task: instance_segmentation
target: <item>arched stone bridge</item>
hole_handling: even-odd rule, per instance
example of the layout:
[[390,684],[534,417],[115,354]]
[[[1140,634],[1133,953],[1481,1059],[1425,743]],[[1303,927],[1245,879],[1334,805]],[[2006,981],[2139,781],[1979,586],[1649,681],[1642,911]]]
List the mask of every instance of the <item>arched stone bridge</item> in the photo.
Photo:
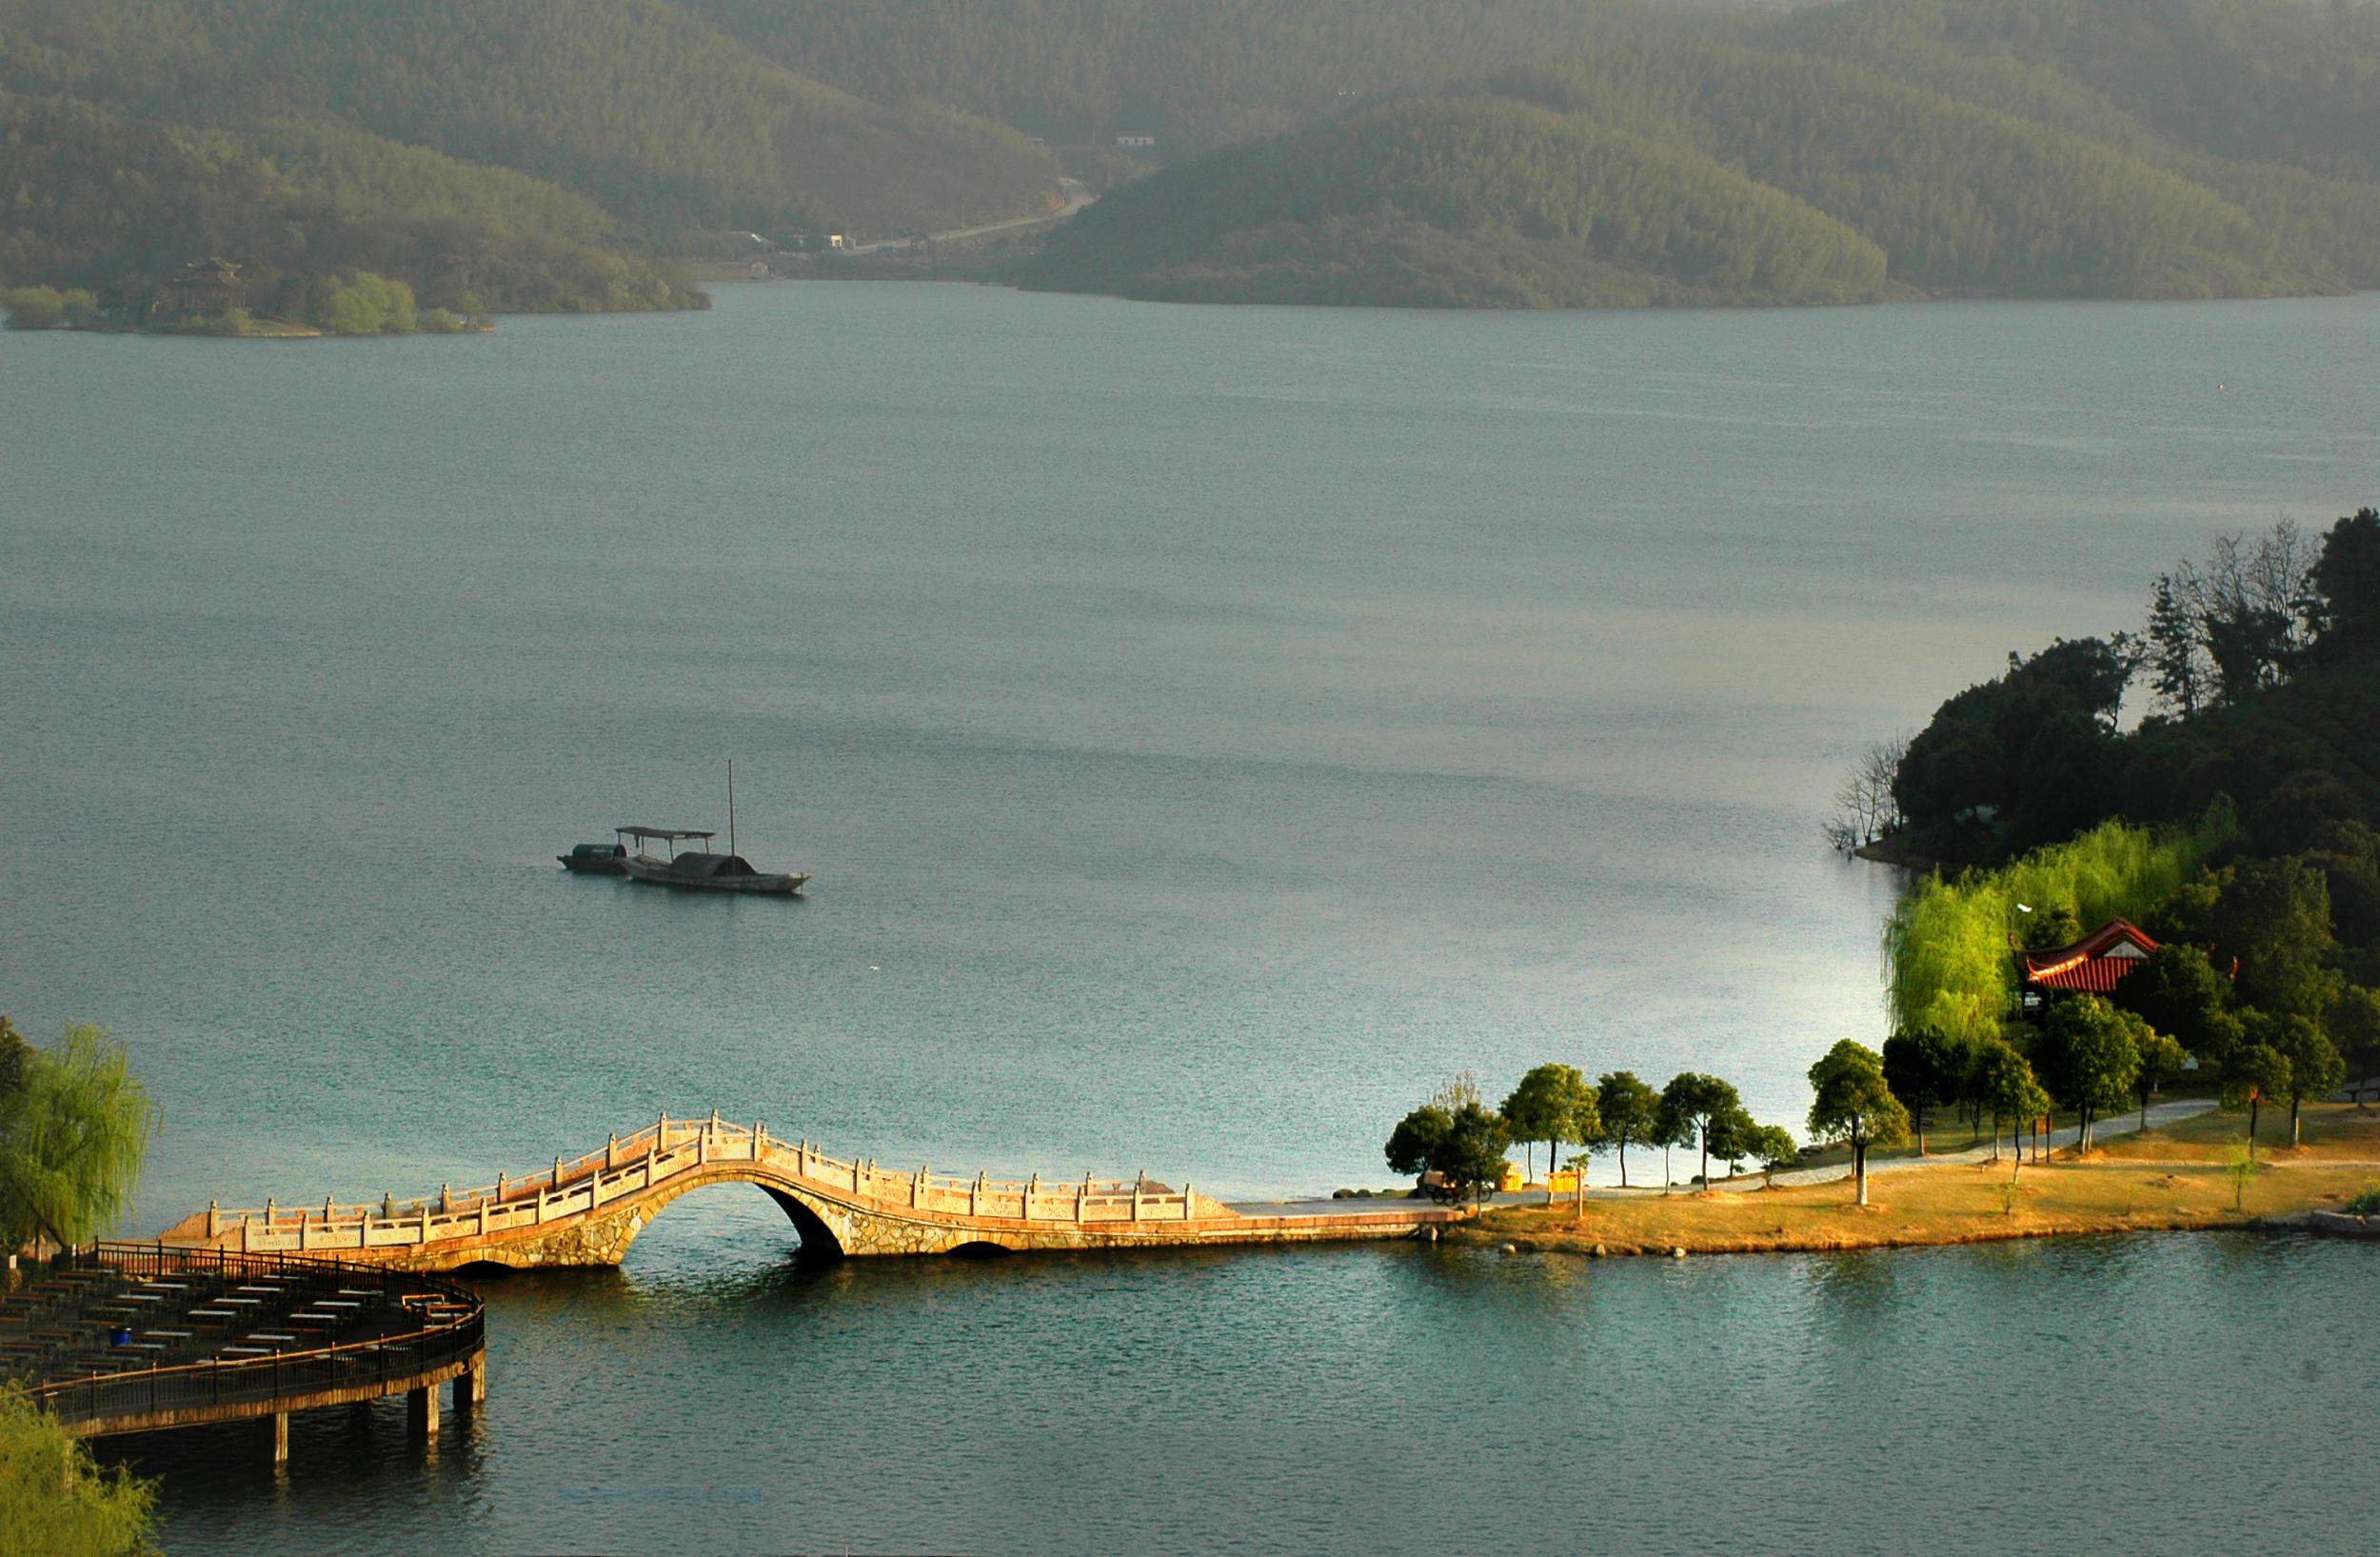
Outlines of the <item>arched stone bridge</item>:
[[785,1210],[809,1256],[934,1255],[965,1249],[1105,1249],[1410,1236],[1464,1213],[1416,1202],[1391,1202],[1391,1208],[1274,1215],[1245,1215],[1185,1186],[1179,1191],[1150,1183],[966,1178],[881,1168],[869,1160],[837,1160],[807,1142],[773,1138],[763,1125],[726,1124],[715,1113],[707,1119],[668,1118],[522,1180],[502,1176],[492,1186],[400,1204],[280,1206],[227,1210],[212,1205],[159,1235],[166,1245],[329,1255],[434,1271],[486,1263],[517,1268],[618,1266],[638,1233],[670,1202],[690,1191],[724,1182],[757,1185]]

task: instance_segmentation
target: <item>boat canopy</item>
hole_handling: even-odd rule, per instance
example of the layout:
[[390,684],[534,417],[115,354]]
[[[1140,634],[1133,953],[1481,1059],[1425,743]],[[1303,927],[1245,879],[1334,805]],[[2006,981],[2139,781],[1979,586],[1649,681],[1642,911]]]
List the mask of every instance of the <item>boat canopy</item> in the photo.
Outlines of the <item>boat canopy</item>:
[[616,834],[634,838],[640,841],[660,840],[672,844],[684,840],[709,840],[717,835],[714,830],[668,829],[636,826],[615,828]]
[[671,862],[670,868],[675,875],[698,877],[740,877],[759,874],[741,855],[688,851],[679,855]]

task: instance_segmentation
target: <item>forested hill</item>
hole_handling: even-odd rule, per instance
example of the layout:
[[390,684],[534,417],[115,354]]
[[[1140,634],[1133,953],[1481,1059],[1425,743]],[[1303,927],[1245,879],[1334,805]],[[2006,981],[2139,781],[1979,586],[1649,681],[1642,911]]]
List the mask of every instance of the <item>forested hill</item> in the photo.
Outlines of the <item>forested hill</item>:
[[1501,98],[1396,102],[1148,178],[1108,197],[1051,240],[1037,283],[1173,300],[1363,303],[1408,306],[1582,307],[1696,301],[1856,302],[1880,297],[1886,282],[1885,253],[1844,224],[1703,156],[1585,120]]
[[1120,131],[1152,135],[1166,149],[1195,151],[1300,128],[1358,98],[1392,90],[1428,90],[1597,47],[1613,27],[1605,0],[681,0],[686,9],[774,60],[884,102],[945,102],[1065,143],[1099,140]]
[[1468,304],[1832,300],[1907,294],[2242,297],[2380,286],[2380,2],[2347,0],[0,0],[0,283],[86,287],[120,303],[198,254],[224,254],[300,293],[327,275],[374,269],[413,285],[426,302],[547,308],[667,307],[697,299],[652,261],[741,232],[935,230],[1054,208],[1054,145],[1104,150],[1097,177],[1129,176],[1119,136],[1164,171],[1111,196],[1051,247],[1035,283],[1153,295]]
[[826,225],[889,232],[1017,214],[1050,199],[1057,168],[1024,134],[953,110],[870,103],[760,58],[665,0],[471,0],[471,4],[334,0],[0,0],[0,277],[120,290],[194,254],[220,252],[277,270],[356,265],[411,281],[431,302],[466,289],[489,307],[668,307],[690,296],[655,273],[645,254],[669,251],[688,230],[780,231]]
[[[2380,284],[2380,180],[2365,164],[2380,153],[2380,8],[2332,9],[2271,0],[1855,0],[1849,6],[1761,18],[1596,9],[1596,46],[1405,101],[1398,123],[1426,122],[1423,103],[1476,119],[1487,96],[1552,110],[1578,135],[1621,132],[1774,191],[1853,230],[1885,256],[1891,284],[1921,293],[2186,298],[2302,294]],[[1656,220],[1656,195],[1629,180],[1560,190],[1537,135],[1506,139],[1507,177],[1541,186],[1508,207],[1516,221],[1411,200],[1403,162],[1444,152],[1419,144],[1371,168],[1346,160],[1341,130],[1317,127],[1178,165],[1085,214],[1049,251],[1040,284],[1154,296],[1293,295],[1304,301],[1380,302],[1394,294],[1491,306],[1548,300],[1504,229],[1535,252],[1572,229],[1598,237]],[[1759,270],[1649,258],[1650,272],[1678,281],[1700,266],[1696,298],[1767,302],[1794,293],[1756,284],[1733,292],[1724,279]],[[1327,167],[1359,183],[1301,214],[1276,191]],[[1388,284],[1357,247],[1388,230],[1416,261]],[[2237,105],[2230,120],[2180,100],[2194,91]]]

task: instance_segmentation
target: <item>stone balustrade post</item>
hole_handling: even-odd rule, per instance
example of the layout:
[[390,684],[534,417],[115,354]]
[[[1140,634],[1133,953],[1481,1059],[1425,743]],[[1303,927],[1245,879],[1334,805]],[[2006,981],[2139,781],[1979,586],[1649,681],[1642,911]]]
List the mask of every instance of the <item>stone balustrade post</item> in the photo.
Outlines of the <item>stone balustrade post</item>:
[[752,1134],[752,1161],[757,1162],[762,1161],[764,1157],[765,1138],[764,1123],[756,1121]]
[[478,1233],[484,1237],[489,1232],[490,1202],[483,1199],[478,1206]]
[[1182,1196],[1183,1204],[1182,1214],[1185,1221],[1193,1219],[1194,1195],[1193,1187],[1189,1181],[1185,1181]]
[[210,1199],[208,1213],[208,1236],[210,1240],[218,1235],[220,1228],[220,1221],[217,1200]]
[[711,1142],[711,1131],[705,1128],[697,1135],[697,1167],[708,1165],[709,1157],[709,1149]]
[[268,1196],[265,1211],[265,1220],[267,1232],[271,1232],[276,1213],[274,1198]]
[[929,1173],[928,1166],[922,1163],[917,1174],[912,1182],[911,1196],[911,1208],[921,1208],[926,1204],[924,1200]]
[[562,1158],[558,1155],[554,1158],[551,1175],[551,1187],[555,1191],[559,1191],[562,1182]]
[[495,1189],[495,1199],[500,1203],[505,1199],[506,1190],[506,1175],[500,1171]]
[[240,1225],[240,1248],[244,1254],[250,1251],[251,1244],[251,1217],[243,1212]]
[[442,1184],[438,1206],[438,1209],[443,1213],[449,1211],[451,1208],[450,1184]]
[[852,1191],[856,1194],[860,1193],[862,1186],[862,1163],[855,1157],[851,1165],[851,1180]]
[[617,1167],[617,1157],[618,1138],[615,1131],[608,1135],[605,1163],[605,1169],[610,1170]]
[[1024,1220],[1031,1220],[1033,1212],[1033,1198],[1039,1191],[1039,1176],[1038,1171],[1031,1175],[1022,1201],[1022,1216]]

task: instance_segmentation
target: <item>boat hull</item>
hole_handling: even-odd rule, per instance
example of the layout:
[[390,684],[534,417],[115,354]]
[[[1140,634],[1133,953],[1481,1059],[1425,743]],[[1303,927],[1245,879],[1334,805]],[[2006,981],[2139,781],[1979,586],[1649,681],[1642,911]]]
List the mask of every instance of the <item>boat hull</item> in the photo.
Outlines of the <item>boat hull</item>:
[[668,865],[633,856],[623,862],[624,872],[629,880],[677,890],[751,895],[796,896],[810,878],[807,873],[756,874],[724,876],[689,874],[678,871]]

